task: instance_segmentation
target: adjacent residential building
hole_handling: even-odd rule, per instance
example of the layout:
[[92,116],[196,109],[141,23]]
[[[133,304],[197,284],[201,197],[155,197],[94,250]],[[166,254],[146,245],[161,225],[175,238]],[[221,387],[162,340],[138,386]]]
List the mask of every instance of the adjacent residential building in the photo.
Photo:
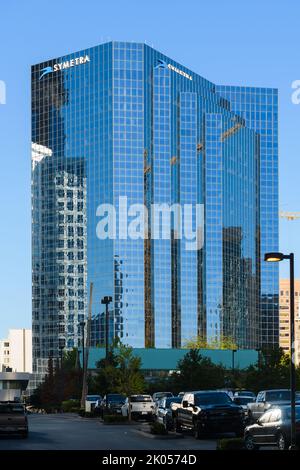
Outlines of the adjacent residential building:
[[14,372],[23,372],[32,373],[32,331],[29,329],[10,329],[7,339],[0,340],[0,372],[5,370],[6,368],[10,368]]
[[[279,345],[278,265],[262,262],[264,251],[278,251],[278,95],[276,89],[217,85],[163,54],[144,44],[121,42],[111,42],[43,62],[32,67],[32,200],[33,366],[37,379],[45,374],[49,357],[59,357],[59,344],[62,339],[68,349],[82,344],[82,329],[80,324],[87,316],[89,284],[94,284],[92,307],[92,345],[103,345],[105,324],[102,297],[111,295],[109,333],[110,340],[116,337],[136,348],[179,348],[192,338],[200,335],[211,342],[225,336],[232,338],[240,349],[254,349],[263,345]],[[162,224],[168,236],[153,236],[161,231],[151,211],[153,204],[169,207],[175,204],[181,208],[192,207],[187,219],[193,236],[196,232],[197,249],[191,248],[190,232],[181,238],[174,213],[169,226]],[[143,237],[130,238],[127,231],[131,211],[142,203],[148,211],[142,226]],[[103,204],[113,206],[117,216],[112,232],[108,229],[105,237],[99,228],[104,215]],[[196,205],[204,207],[202,222],[195,217]],[[126,200],[128,222],[121,212]]]
[[[290,353],[290,279],[281,279],[280,282],[280,347],[282,347],[285,352]],[[295,361],[297,365],[300,364],[300,297],[300,279],[295,280]]]

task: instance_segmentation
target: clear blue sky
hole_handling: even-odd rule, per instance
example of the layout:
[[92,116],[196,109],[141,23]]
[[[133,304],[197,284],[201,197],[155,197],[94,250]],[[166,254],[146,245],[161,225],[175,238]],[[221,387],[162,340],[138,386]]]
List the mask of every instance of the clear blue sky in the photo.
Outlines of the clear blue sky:
[[[196,0],[79,0],[9,0],[0,4],[0,80],[6,81],[7,93],[7,105],[0,105],[0,147],[1,169],[0,200],[1,207],[0,242],[1,267],[0,272],[0,338],[6,334],[8,327],[30,327],[31,319],[30,159],[30,65],[112,39],[146,42],[211,80],[218,83],[278,87],[280,95],[280,205],[283,210],[300,210],[300,181],[299,177],[300,137],[300,105],[293,105],[291,101],[291,82],[300,78],[300,58],[299,28],[300,0],[289,0],[285,2],[266,0],[216,0],[212,1]],[[293,222],[281,221],[280,248],[284,251],[296,251],[296,274],[300,277],[300,220]],[[287,275],[287,267],[282,266],[282,275]]]

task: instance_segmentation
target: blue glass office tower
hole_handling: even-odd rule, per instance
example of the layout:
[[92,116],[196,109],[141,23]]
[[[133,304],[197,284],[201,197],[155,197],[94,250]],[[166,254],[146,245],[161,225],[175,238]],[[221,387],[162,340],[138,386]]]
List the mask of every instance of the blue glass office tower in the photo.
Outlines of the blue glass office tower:
[[[79,324],[87,316],[89,284],[94,283],[92,310],[92,344],[103,345],[105,320],[100,298],[109,294],[113,299],[110,309],[110,338],[116,337],[135,347],[181,347],[191,338],[201,336],[212,342],[223,337],[232,337],[240,348],[256,348],[262,343],[278,344],[278,274],[276,267],[262,266],[262,252],[278,249],[277,128],[277,90],[218,86],[144,44],[111,42],[32,66],[32,147],[33,349],[35,373],[44,375],[49,356],[58,357],[61,344],[69,348],[81,345],[82,333]],[[192,206],[204,204],[204,244],[199,250],[187,250],[185,240],[177,238],[173,217],[169,237],[153,238],[154,226],[150,209],[152,204]],[[126,196],[128,205],[143,204],[149,209],[146,237],[134,239],[120,235],[115,238],[100,239],[97,233],[100,204],[111,204],[116,210],[118,227],[121,201]],[[197,230],[193,217],[192,229]]]

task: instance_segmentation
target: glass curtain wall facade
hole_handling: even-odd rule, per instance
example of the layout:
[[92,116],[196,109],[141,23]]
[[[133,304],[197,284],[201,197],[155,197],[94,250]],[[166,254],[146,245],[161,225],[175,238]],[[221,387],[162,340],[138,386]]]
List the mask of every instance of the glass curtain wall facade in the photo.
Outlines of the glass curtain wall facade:
[[[277,225],[274,217],[271,224],[264,212],[277,204],[277,159],[275,125],[277,110],[276,91],[265,89],[263,96],[272,96],[271,111],[261,110],[250,116],[244,113],[243,93],[248,96],[247,88],[237,97],[232,88],[219,87],[146,45],[137,43],[111,42],[32,66],[32,223],[33,343],[34,373],[44,375],[49,357],[59,357],[59,347],[63,342],[67,349],[81,345],[82,332],[78,324],[87,316],[89,284],[94,283],[92,310],[92,345],[103,345],[105,320],[101,298],[108,295],[114,298],[110,305],[109,336],[136,347],[180,347],[193,337],[200,336],[211,342],[230,335],[241,348],[255,348],[268,337],[276,319],[277,271],[273,267],[263,282],[262,298],[260,288],[261,258],[260,235],[270,250],[277,246]],[[195,204],[204,204],[204,244],[198,250],[187,250],[187,239],[175,237],[177,228],[172,212],[168,236],[154,238],[152,233],[161,230],[150,209],[152,204],[191,206],[190,229],[196,231]],[[127,224],[130,220],[130,207],[143,203],[149,210],[144,239],[127,237]],[[115,238],[106,238],[98,232],[102,204],[111,204],[115,208],[117,234]],[[270,187],[269,162],[272,158],[274,185]],[[124,218],[124,205],[129,208],[128,219]],[[268,139],[272,128],[272,148]],[[265,312],[262,323],[260,309]]]
[[[230,101],[232,110],[245,119],[246,125],[257,132],[260,137],[260,224],[261,248],[261,260],[266,252],[278,251],[278,209],[278,93],[278,89],[229,86],[218,86],[216,92]],[[279,344],[279,266],[275,263],[261,263],[261,299],[260,303],[261,321],[261,344],[272,346]]]

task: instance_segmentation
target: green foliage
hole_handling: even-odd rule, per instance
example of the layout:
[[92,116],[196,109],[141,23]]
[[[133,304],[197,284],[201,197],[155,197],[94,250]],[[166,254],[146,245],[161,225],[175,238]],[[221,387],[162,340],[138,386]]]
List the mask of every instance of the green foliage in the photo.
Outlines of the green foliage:
[[104,394],[114,392],[123,394],[127,396],[133,394],[143,393],[146,388],[145,381],[140,369],[141,367],[141,362],[140,358],[133,355],[133,350],[131,347],[118,343],[116,353],[112,348],[109,352],[108,360],[103,359],[97,363],[98,370],[97,374],[93,379],[92,390],[96,393]]
[[222,438],[224,439],[220,439],[217,443],[217,450],[241,450],[245,449],[244,444],[244,439],[242,438]]
[[103,422],[107,424],[114,424],[127,423],[128,421],[128,417],[119,415],[108,415],[104,414],[103,418]]
[[[285,354],[281,348],[276,349],[266,349],[261,352],[258,364],[249,366],[244,372],[244,388],[250,389],[256,392],[260,390],[276,388],[290,388],[290,371],[289,356]],[[299,388],[299,367],[297,373],[297,384]]]
[[71,399],[73,400],[68,400],[62,401],[61,406],[62,410],[65,412],[78,412],[80,408],[80,400],[75,400]]
[[125,395],[128,396],[132,394],[136,394],[143,393],[145,389],[145,383],[144,378],[140,370],[141,368],[141,359],[138,357],[133,355],[133,348],[122,344],[119,344],[119,351],[117,357],[118,367],[117,372],[117,376],[116,391]]
[[[82,370],[75,368],[77,352],[73,352],[71,351],[65,355],[62,368],[58,366],[58,363],[54,364],[53,358],[49,358],[48,365],[48,370],[44,382],[41,383],[34,392],[30,399],[30,403],[37,408],[42,408],[46,410],[46,412],[54,412],[62,409],[62,402],[70,399],[71,398],[80,400],[82,383]],[[77,405],[73,407],[76,409]]]
[[209,389],[220,388],[224,386],[225,376],[225,370],[222,366],[214,364],[210,359],[202,356],[199,351],[195,349],[191,349],[178,363],[177,369],[181,372],[179,373],[173,373],[170,383],[173,391],[177,392],[186,390]]
[[206,338],[200,337],[202,336],[198,336],[194,338],[186,342],[186,343],[183,348],[190,349],[220,349],[225,350],[225,349],[229,350],[238,349],[238,347],[235,341],[230,337],[222,336],[220,337],[222,338],[211,341],[208,343]]
[[162,423],[154,422],[152,424],[151,422],[150,430],[151,434],[160,435],[167,435],[168,433],[167,429],[165,427]]

